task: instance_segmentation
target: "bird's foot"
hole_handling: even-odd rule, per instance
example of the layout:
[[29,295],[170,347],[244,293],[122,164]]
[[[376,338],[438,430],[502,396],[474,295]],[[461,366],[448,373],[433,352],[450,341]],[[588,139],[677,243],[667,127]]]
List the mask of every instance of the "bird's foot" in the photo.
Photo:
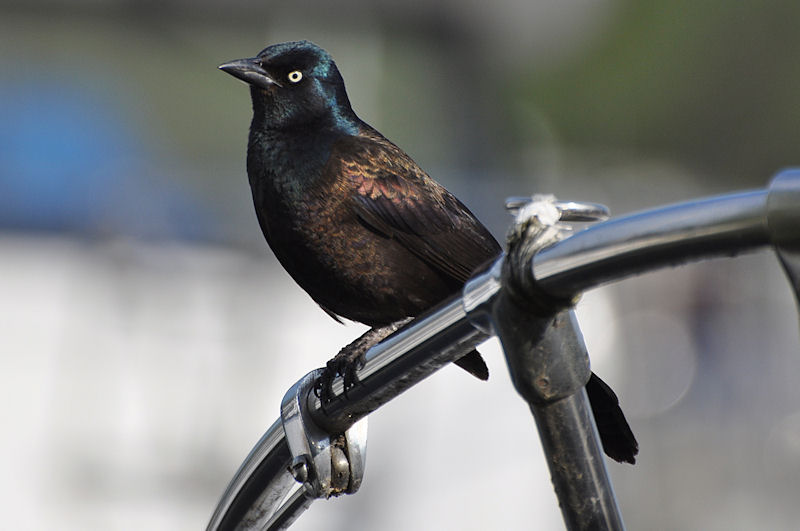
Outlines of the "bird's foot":
[[323,405],[330,403],[335,397],[333,390],[333,383],[336,377],[341,375],[343,380],[343,392],[346,397],[348,392],[359,383],[357,372],[364,365],[366,352],[371,348],[412,320],[412,318],[406,318],[386,326],[373,328],[340,350],[326,365],[314,388],[315,395],[320,398]]
[[325,405],[334,399],[333,384],[336,377],[341,375],[343,380],[343,391],[345,396],[358,382],[357,371],[364,365],[366,352],[371,345],[364,345],[357,340],[343,348],[327,363],[315,385],[315,393]]

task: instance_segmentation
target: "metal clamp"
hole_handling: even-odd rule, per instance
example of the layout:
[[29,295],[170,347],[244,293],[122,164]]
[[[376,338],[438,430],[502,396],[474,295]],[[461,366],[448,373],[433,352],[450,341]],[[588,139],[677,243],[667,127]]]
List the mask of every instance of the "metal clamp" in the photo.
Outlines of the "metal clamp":
[[[551,195],[536,195],[532,196],[514,196],[506,199],[505,208],[511,215],[519,217],[521,212],[523,217],[533,215],[539,217],[541,223],[548,223],[558,230],[564,230],[569,228],[557,222],[596,222],[608,219],[610,210],[604,205],[596,203],[568,201],[560,201]],[[462,291],[462,302],[464,309],[473,325],[486,334],[494,334],[491,316],[492,309],[490,303],[500,289],[503,265],[507,257],[503,254],[493,262],[486,264],[482,270],[476,271],[466,283]],[[552,219],[546,219],[548,215],[540,215],[549,211]]]
[[551,202],[559,212],[561,221],[576,222],[593,222],[606,220],[610,217],[609,209],[604,205],[597,203],[566,201],[559,201],[554,196],[544,195],[536,195],[532,196],[516,196],[508,197],[505,202],[505,208],[511,214],[516,216],[519,210],[532,202],[545,200]]
[[356,492],[362,483],[365,466],[367,434],[367,416],[354,424],[345,433],[333,436],[314,423],[308,411],[308,398],[323,370],[319,369],[307,374],[294,385],[284,396],[281,407],[281,419],[288,447],[292,457],[289,471],[296,480],[303,484],[304,493],[307,498],[326,498]]

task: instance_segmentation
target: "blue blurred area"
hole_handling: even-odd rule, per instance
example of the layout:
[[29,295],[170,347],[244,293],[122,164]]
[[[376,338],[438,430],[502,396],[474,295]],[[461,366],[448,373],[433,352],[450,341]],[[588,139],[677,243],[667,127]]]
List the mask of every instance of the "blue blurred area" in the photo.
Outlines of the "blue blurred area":
[[92,75],[74,79],[51,72],[0,82],[0,149],[0,228],[43,231],[82,233],[88,235],[116,235],[146,238],[207,239],[215,235],[213,216],[194,198],[191,189],[178,186],[174,176],[165,175],[141,138],[144,132],[131,126],[131,120],[117,111],[125,105],[94,88]]

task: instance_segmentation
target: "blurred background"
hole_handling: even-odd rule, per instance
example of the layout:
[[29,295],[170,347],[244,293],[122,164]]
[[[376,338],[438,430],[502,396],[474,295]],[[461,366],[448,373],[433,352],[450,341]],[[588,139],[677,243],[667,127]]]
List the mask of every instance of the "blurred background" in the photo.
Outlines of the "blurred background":
[[[0,470],[0,496],[8,529],[203,529],[227,483],[251,447],[277,416],[280,398],[291,384],[363,331],[360,325],[341,326],[326,316],[284,273],[263,241],[251,205],[244,165],[251,102],[245,86],[215,69],[223,61],[252,55],[275,41],[310,39],[330,51],[343,73],[355,110],[463,200],[501,239],[510,220],[502,208],[504,197],[538,192],[607,204],[614,215],[696,196],[764,186],[778,168],[800,164],[800,31],[800,3],[789,0],[768,2],[591,0],[556,1],[430,2],[277,2],[0,0]],[[800,344],[794,300],[772,253],[762,253],[651,274],[587,293],[577,310],[595,370],[616,389],[642,448],[636,467],[608,463],[625,519],[630,529],[795,529],[800,515]],[[512,388],[496,342],[483,346],[493,376],[486,384],[448,367],[371,416],[369,462],[364,485],[358,495],[316,504],[296,523],[296,529],[564,529],[532,419]]]

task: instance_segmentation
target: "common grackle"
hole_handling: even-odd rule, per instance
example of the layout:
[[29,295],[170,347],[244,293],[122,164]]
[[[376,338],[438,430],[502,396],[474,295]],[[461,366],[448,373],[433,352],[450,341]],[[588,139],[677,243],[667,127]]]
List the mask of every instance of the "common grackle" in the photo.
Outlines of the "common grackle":
[[[327,369],[342,372],[349,370],[341,355],[351,361],[411,317],[416,316],[458,291],[477,267],[499,255],[501,248],[489,232],[459,200],[428,176],[407,154],[357,117],[351,107],[342,78],[330,54],[312,43],[302,40],[268,46],[255,57],[227,62],[220,69],[250,84],[253,112],[247,155],[247,170],[257,217],[264,236],[281,264],[301,287],[334,319],[342,317],[369,325],[373,328],[343,351]],[[618,461],[634,462],[638,446],[611,389],[593,374],[586,386],[606,453]],[[481,379],[488,379],[488,368],[475,350],[454,362]]]

